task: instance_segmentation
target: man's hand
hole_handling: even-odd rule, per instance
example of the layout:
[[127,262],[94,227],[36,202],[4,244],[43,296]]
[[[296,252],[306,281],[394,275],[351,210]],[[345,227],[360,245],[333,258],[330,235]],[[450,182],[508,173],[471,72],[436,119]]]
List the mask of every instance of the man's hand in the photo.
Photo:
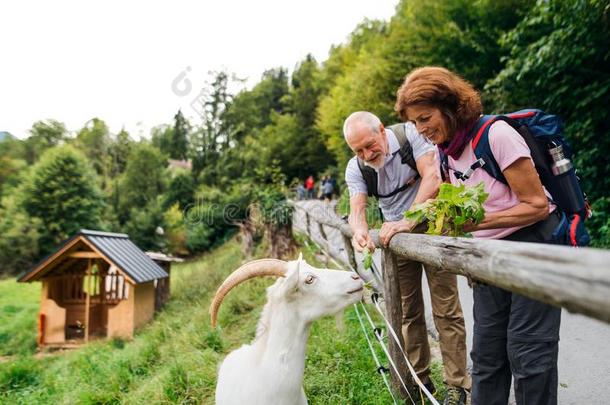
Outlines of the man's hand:
[[390,222],[385,222],[383,223],[379,233],[379,238],[381,243],[383,247],[387,247],[391,239],[396,233],[405,232],[410,232],[415,225],[414,223],[406,220],[407,219],[402,219],[402,220]]
[[370,237],[368,231],[356,231],[353,236],[352,240],[352,244],[358,252],[362,252],[366,246],[372,253],[375,249],[375,246]]

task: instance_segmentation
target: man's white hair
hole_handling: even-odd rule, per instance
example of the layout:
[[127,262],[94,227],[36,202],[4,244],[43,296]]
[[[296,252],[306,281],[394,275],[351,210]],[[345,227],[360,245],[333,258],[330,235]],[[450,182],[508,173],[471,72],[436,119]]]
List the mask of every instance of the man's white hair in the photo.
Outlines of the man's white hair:
[[349,115],[345,121],[343,127],[343,131],[344,137],[346,141],[349,134],[352,130],[355,125],[363,125],[368,127],[374,132],[378,134],[381,123],[380,119],[374,114],[370,112],[366,111],[358,111]]

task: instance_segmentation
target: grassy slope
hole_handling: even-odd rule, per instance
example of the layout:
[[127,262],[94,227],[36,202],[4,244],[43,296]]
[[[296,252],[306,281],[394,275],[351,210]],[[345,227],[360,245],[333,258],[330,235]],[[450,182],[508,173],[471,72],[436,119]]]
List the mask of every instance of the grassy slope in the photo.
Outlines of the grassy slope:
[[[252,339],[257,319],[265,299],[264,290],[271,280],[254,280],[239,287],[228,296],[221,311],[219,322],[223,327],[218,331],[210,330],[208,308],[212,294],[225,276],[239,265],[243,258],[237,242],[231,241],[200,260],[175,266],[172,272],[172,300],[150,325],[141,330],[132,342],[114,341],[93,343],[78,350],[37,359],[30,355],[35,332],[35,315],[38,303],[39,286],[17,285],[12,280],[0,283],[0,292],[7,292],[1,307],[16,301],[9,296],[17,297],[24,319],[1,329],[9,331],[21,328],[16,339],[0,344],[2,350],[22,354],[11,361],[0,363],[0,403],[44,404],[143,403],[197,403],[212,404],[217,366],[227,352]],[[345,314],[345,331],[337,331],[334,318],[325,318],[314,324],[310,340],[305,375],[305,388],[311,404],[385,404],[391,402],[369,354],[354,311],[351,307]],[[2,314],[3,326],[8,318]]]
[[13,279],[0,280],[0,356],[7,356],[19,354],[29,354],[34,352],[36,347],[36,315],[39,309],[40,285],[36,283],[32,284],[19,284]]

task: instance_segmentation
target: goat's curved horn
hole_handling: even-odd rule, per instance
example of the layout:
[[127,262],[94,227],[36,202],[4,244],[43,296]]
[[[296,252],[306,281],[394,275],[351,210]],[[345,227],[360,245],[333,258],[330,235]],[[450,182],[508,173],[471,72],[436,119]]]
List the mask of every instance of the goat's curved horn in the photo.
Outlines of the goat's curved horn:
[[224,298],[231,289],[243,282],[255,277],[266,276],[274,276],[281,277],[285,276],[288,267],[286,261],[275,259],[262,259],[249,262],[241,266],[227,277],[218,289],[212,301],[210,308],[210,312],[212,327],[216,328],[217,314],[220,306]]

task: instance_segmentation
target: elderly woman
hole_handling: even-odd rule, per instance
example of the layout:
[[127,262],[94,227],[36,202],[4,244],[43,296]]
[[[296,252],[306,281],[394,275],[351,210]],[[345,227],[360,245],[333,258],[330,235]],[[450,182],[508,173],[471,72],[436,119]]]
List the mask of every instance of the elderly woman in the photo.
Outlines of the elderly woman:
[[[508,184],[497,180],[480,168],[469,171],[477,160],[471,142],[483,111],[479,95],[470,83],[446,69],[437,67],[424,67],[412,71],[406,78],[397,95],[396,110],[403,120],[412,121],[420,134],[436,145],[446,157],[451,184],[473,186],[483,182],[489,196],[484,205],[486,213],[482,222],[475,226],[470,224],[464,229],[473,233],[474,237],[545,243],[552,243],[552,232],[559,223],[558,211],[548,198],[533,164],[530,152],[522,136],[503,120],[491,124],[488,135],[491,150]],[[490,285],[475,283],[473,288],[474,302],[474,323],[472,356],[472,405],[507,405],[512,375],[517,404],[557,404],[557,365],[560,319],[560,309]],[[467,179],[461,174],[471,172]]]

